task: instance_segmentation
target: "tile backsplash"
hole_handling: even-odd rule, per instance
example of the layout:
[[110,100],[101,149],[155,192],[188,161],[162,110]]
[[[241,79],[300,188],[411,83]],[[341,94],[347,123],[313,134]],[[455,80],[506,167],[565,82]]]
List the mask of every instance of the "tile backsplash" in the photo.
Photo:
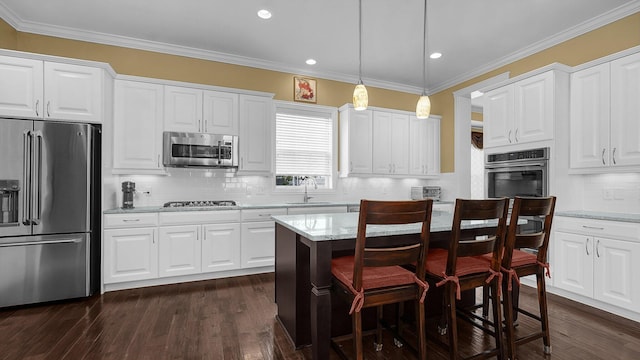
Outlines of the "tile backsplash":
[[582,175],[584,191],[583,210],[587,210],[626,213],[640,213],[640,173],[622,173],[618,174]]
[[[120,184],[124,181],[132,181],[136,183],[136,192],[133,205],[140,207],[147,206],[160,206],[168,201],[189,200],[233,200],[240,203],[255,204],[277,203],[302,201],[302,191],[282,191],[274,189],[273,178],[256,176],[237,176],[231,171],[219,169],[214,170],[170,168],[167,175],[121,175],[112,177],[113,183],[105,183],[105,209],[121,206],[122,197]],[[336,187],[333,191],[309,189],[308,194],[313,197],[313,201],[358,201],[362,198],[377,199],[410,199],[410,190],[412,186],[434,185],[434,181],[421,179],[359,178],[337,178]],[[443,189],[445,196],[447,192]]]

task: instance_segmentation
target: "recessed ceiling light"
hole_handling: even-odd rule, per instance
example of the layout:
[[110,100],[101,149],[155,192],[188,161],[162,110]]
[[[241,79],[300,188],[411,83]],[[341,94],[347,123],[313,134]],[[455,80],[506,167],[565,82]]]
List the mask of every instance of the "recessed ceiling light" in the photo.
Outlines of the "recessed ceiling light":
[[478,90],[474,91],[470,94],[471,99],[474,99],[482,96],[485,94],[481,91]]
[[442,54],[438,52],[435,52],[430,55],[431,60],[432,59],[437,59],[441,57],[442,55]]
[[306,60],[306,64],[310,65],[314,65],[318,62],[314,59],[310,59],[312,58]]
[[268,10],[264,9],[262,9],[257,12],[258,16],[263,19],[269,19],[272,17],[272,13]]

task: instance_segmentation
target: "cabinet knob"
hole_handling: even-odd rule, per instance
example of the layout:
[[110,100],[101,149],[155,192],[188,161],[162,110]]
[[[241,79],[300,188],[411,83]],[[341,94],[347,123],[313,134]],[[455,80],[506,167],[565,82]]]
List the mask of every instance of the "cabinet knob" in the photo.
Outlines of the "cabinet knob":
[[585,246],[585,250],[587,255],[590,255],[588,247],[589,243],[589,238],[587,238],[586,241]]
[[601,164],[606,165],[604,156],[605,154],[606,149],[604,148],[603,147],[601,156],[602,162],[603,163]]
[[612,151],[612,160],[614,165],[616,165],[617,164],[616,159],[616,148],[614,147]]
[[39,118],[39,100],[40,99],[36,100],[35,109],[37,118],[38,116]]

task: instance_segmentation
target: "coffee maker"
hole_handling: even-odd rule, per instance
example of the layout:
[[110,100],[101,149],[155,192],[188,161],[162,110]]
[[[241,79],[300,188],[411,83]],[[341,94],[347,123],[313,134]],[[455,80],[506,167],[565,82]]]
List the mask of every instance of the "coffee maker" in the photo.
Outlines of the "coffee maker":
[[122,182],[122,190],[123,194],[122,199],[122,209],[130,209],[134,208],[133,200],[135,191],[135,183],[130,181],[124,181],[126,182]]

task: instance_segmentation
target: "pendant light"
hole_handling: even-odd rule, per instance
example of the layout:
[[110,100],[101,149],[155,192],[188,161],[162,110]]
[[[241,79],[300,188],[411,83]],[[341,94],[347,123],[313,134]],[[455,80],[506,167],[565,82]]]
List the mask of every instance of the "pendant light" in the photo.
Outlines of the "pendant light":
[[368,105],[368,94],[366,89],[362,81],[361,61],[362,47],[361,34],[362,36],[362,0],[359,0],[359,81],[353,93],[353,103],[355,111],[365,110]]
[[426,93],[426,56],[427,48],[426,44],[427,40],[427,0],[425,0],[424,13],[424,27],[423,50],[423,63],[422,67],[423,73],[423,90],[422,94],[419,99],[416,108],[416,117],[419,119],[425,119],[429,117],[431,108],[431,103],[429,98]]

